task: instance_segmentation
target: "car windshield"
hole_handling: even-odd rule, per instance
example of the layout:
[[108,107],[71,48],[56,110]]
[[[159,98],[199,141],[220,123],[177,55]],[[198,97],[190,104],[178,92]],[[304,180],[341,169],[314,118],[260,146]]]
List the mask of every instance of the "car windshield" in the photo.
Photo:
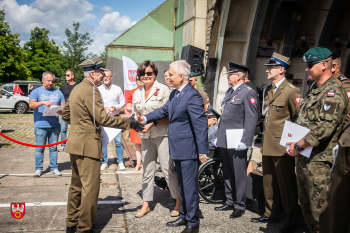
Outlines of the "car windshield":
[[13,92],[13,86],[15,85],[11,84],[5,84],[7,85],[3,85],[2,88],[3,89],[9,92]]

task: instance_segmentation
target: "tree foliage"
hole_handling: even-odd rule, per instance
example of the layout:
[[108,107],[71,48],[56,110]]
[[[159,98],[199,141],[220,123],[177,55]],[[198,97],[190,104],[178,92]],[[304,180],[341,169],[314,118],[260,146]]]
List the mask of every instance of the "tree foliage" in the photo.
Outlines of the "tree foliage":
[[60,51],[60,47],[52,40],[50,41],[48,34],[51,32],[44,28],[35,27],[31,32],[30,40],[25,44],[23,48],[27,55],[28,62],[27,63],[27,67],[31,70],[33,78],[41,80],[42,73],[46,71],[50,71],[54,73],[57,78],[63,78],[65,73],[63,72],[65,71],[63,66],[64,62],[64,58]]
[[5,22],[5,11],[0,9],[0,83],[12,81],[18,79],[30,79],[31,73],[29,69],[27,69],[26,58],[26,53],[21,49],[20,43],[19,34],[15,34],[11,33],[11,30],[8,22]]
[[65,57],[66,67],[74,70],[75,74],[75,78],[77,82],[78,81],[83,78],[83,68],[79,66],[78,65],[84,61],[87,57],[86,53],[88,50],[88,45],[91,45],[93,41],[94,40],[90,38],[89,33],[81,34],[79,31],[80,27],[80,23],[78,22],[73,22],[73,31],[67,28],[65,31],[65,33],[67,37],[67,41],[64,41],[63,44],[65,48],[64,55]]

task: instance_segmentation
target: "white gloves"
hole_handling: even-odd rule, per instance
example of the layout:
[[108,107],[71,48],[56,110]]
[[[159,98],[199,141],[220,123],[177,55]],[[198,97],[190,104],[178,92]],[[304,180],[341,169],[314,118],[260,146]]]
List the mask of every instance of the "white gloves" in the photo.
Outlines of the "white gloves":
[[339,145],[335,145],[337,146],[333,147],[332,151],[333,159],[334,159],[332,169],[333,171],[334,167],[338,153],[339,149]]
[[237,147],[236,150],[240,150],[238,151],[243,150],[247,149],[247,147],[244,143],[240,142]]

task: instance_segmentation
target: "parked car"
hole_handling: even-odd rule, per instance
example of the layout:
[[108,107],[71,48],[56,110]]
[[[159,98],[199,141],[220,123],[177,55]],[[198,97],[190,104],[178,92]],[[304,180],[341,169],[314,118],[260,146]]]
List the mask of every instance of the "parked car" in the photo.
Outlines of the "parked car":
[[20,95],[15,95],[5,90],[1,89],[2,98],[0,98],[0,110],[11,110],[19,114],[23,114],[27,112],[29,109],[29,97]]
[[14,91],[15,84],[19,84],[19,86],[23,93],[23,96],[28,96],[30,85],[33,85],[33,90],[37,88],[42,86],[42,82],[36,81],[35,81],[17,80],[16,81],[8,83],[4,83],[0,88],[3,90],[5,90],[10,93],[13,94],[13,89]]

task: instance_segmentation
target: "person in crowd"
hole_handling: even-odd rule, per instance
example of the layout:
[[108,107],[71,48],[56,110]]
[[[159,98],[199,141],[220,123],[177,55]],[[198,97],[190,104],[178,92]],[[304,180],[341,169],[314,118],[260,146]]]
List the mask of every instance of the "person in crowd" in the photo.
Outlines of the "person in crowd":
[[72,173],[71,182],[68,195],[66,229],[66,233],[85,232],[94,232],[93,227],[93,222],[96,216],[99,190],[100,186],[100,172],[101,160],[103,157],[101,145],[101,126],[126,129],[130,127],[138,131],[143,129],[143,125],[136,121],[132,115],[130,118],[123,118],[107,114],[104,108],[100,93],[96,86],[101,85],[103,81],[104,72],[102,56],[88,59],[79,65],[84,68],[84,79],[72,91],[64,109],[62,117],[64,121],[70,125],[71,129],[70,136],[64,151],[70,154]]
[[[333,163],[332,149],[337,144],[337,140],[343,124],[345,117],[348,100],[347,94],[343,88],[332,78],[332,54],[330,50],[326,48],[317,47],[309,50],[304,54],[303,58],[306,63],[306,69],[309,80],[316,81],[314,88],[310,90],[305,98],[301,103],[299,113],[295,123],[311,130],[304,138],[296,142],[287,142],[291,146],[285,150],[291,156],[297,156],[297,163],[296,167],[298,191],[300,206],[306,223],[312,233],[320,231],[319,222],[319,216],[322,206],[326,199],[331,175],[331,170]],[[313,148],[309,159],[299,153],[310,144]]]
[[189,84],[190,66],[186,61],[182,60],[170,63],[169,75],[170,83],[176,90],[172,91],[168,100],[163,106],[152,112],[144,116],[138,116],[138,121],[149,124],[160,120],[164,118],[168,118],[170,122],[169,127],[169,142],[170,156],[174,159],[181,195],[182,204],[179,218],[174,221],[168,222],[167,226],[171,227],[186,226],[182,233],[190,233],[199,232],[199,225],[200,221],[199,216],[198,173],[198,158],[202,163],[210,159],[206,156],[209,152],[208,133],[208,123],[205,115],[203,101],[199,93]]
[[16,85],[15,83],[15,87],[13,91],[14,95],[23,95],[23,92],[19,86],[18,82]]
[[29,87],[28,95],[29,97],[32,91],[33,91],[34,87],[35,86],[31,85]]
[[[333,52],[332,57],[333,61],[332,66],[332,71],[333,77],[337,82],[337,83],[343,87],[347,94],[348,98],[350,98],[350,81],[347,77],[342,74],[340,70],[341,66],[341,61],[340,54],[337,50],[336,52]],[[350,100],[349,102],[348,111],[346,117],[346,118],[344,125],[350,118]]]
[[296,118],[301,96],[300,90],[287,81],[285,76],[290,64],[290,58],[274,52],[270,60],[266,65],[267,79],[273,83],[265,89],[264,104],[263,108],[265,114],[263,138],[262,137],[261,149],[263,169],[263,183],[265,199],[265,214],[258,218],[252,218],[251,221],[257,223],[266,222],[275,223],[279,222],[280,211],[281,203],[287,216],[285,223],[280,232],[292,232],[296,231],[297,217],[298,195],[297,190],[297,184],[295,172],[295,158],[287,154],[284,147],[279,144],[286,119],[293,122]]
[[203,90],[197,86],[198,79],[197,78],[197,74],[193,72],[190,73],[190,77],[189,81],[192,86],[199,92],[202,97],[205,110],[206,110],[208,105],[210,105],[210,102],[208,94]]
[[221,115],[216,111],[209,105],[207,108],[207,110],[205,113],[206,116],[208,121],[208,134],[209,148],[216,148],[216,145],[215,145],[217,137],[216,136],[218,128],[218,121]]
[[350,193],[350,149],[349,151],[350,143],[350,121],[347,121],[339,135],[338,141],[338,145],[333,149],[333,155],[335,158],[334,163],[335,163],[326,202],[323,205],[320,215],[319,220],[320,228],[320,233],[341,232],[349,232],[350,228],[350,201],[349,197]]
[[[133,170],[134,172],[143,171],[142,166],[142,161],[141,163],[142,158],[141,153],[141,139],[138,135],[138,134],[135,130],[131,129],[130,132],[130,142],[134,144],[135,144],[136,158],[137,163],[136,164],[135,168]],[[131,115],[132,109],[132,101],[134,93],[137,89],[140,89],[144,85],[140,78],[138,76],[136,79],[137,88],[134,89],[129,92],[128,98],[126,102],[126,111],[128,111]]]
[[[104,82],[102,85],[98,87],[102,97],[105,109],[107,113],[113,116],[119,116],[120,109],[122,109],[125,105],[125,100],[123,92],[119,86],[112,84],[113,75],[110,70],[105,71]],[[120,170],[125,170],[123,158],[123,151],[122,134],[122,130],[114,139],[118,168]],[[108,166],[108,158],[107,147],[102,147],[103,157],[102,161],[101,170],[105,170]]]
[[[60,124],[58,116],[43,116],[46,107],[55,106],[65,106],[65,100],[62,92],[54,88],[53,89],[54,79],[54,75],[51,71],[47,71],[42,74],[42,80],[43,84],[42,87],[36,88],[31,94],[29,98],[29,107],[35,111],[33,112],[34,118],[34,129],[36,141],[36,145],[45,145],[48,140],[48,144],[57,143],[60,131]],[[34,177],[40,177],[42,173],[43,167],[43,163],[44,151],[45,147],[37,147],[35,150],[35,170]],[[58,170],[57,157],[57,145],[49,147],[49,153],[50,161],[49,165],[51,169],[51,173],[57,176],[62,176],[61,172]],[[60,115],[62,115],[62,111],[56,112]]]
[[[59,89],[59,90],[63,93],[66,103],[68,99],[70,94],[73,89],[77,84],[74,80],[74,71],[70,69],[67,69],[65,73],[65,78],[67,82],[62,85]],[[67,135],[68,125],[65,121],[62,120],[62,116],[60,116],[61,128],[61,139],[62,141],[67,139]],[[58,150],[59,152],[63,151],[66,144],[67,143],[62,143],[60,148]]]
[[171,87],[171,83],[170,82],[168,69],[167,68],[164,72],[164,79],[167,86],[170,90],[171,91],[175,89],[174,87]]
[[253,138],[252,147],[248,148],[247,151],[247,175],[249,175],[249,173],[252,173],[254,169],[254,167],[252,159],[252,154],[255,142],[258,137],[259,134],[261,134],[260,126],[261,114],[260,99],[259,94],[256,87],[249,79],[249,75],[250,71],[248,70],[246,74],[245,80],[245,84],[252,88],[256,93],[258,97],[257,99],[258,107],[258,119],[257,124],[255,130],[254,136]]
[[[180,216],[180,208],[182,204],[180,196],[180,192],[178,186],[178,182],[174,166],[173,160],[170,156],[169,151],[168,137],[169,119],[168,117],[164,117],[156,121],[147,123],[143,131],[139,135],[141,138],[142,162],[143,166],[142,191],[143,205],[141,209],[136,213],[135,217],[141,217],[150,212],[149,206],[149,202],[153,201],[154,191],[154,177],[157,159],[159,159],[160,165],[172,196],[176,201],[176,205],[174,209],[171,213],[171,216]],[[155,80],[158,73],[158,69],[154,63],[150,61],[145,61],[138,67],[137,74],[145,85],[136,91],[133,96],[133,108],[132,113],[139,115],[145,115],[163,106],[169,99],[170,92],[168,87]]]
[[[231,62],[229,62],[228,83],[231,87],[227,90],[221,105],[222,114],[217,134],[217,145],[222,161],[222,167],[225,189],[226,201],[223,206],[217,207],[214,209],[217,211],[224,211],[233,210],[229,218],[238,218],[244,215],[246,207],[246,195],[247,177],[246,170],[247,148],[252,146],[252,143],[258,118],[257,93],[251,88],[244,83],[245,77],[249,68],[246,66]],[[232,129],[244,129],[241,140],[236,148],[228,148],[227,141],[231,140],[227,138],[226,131]]]

